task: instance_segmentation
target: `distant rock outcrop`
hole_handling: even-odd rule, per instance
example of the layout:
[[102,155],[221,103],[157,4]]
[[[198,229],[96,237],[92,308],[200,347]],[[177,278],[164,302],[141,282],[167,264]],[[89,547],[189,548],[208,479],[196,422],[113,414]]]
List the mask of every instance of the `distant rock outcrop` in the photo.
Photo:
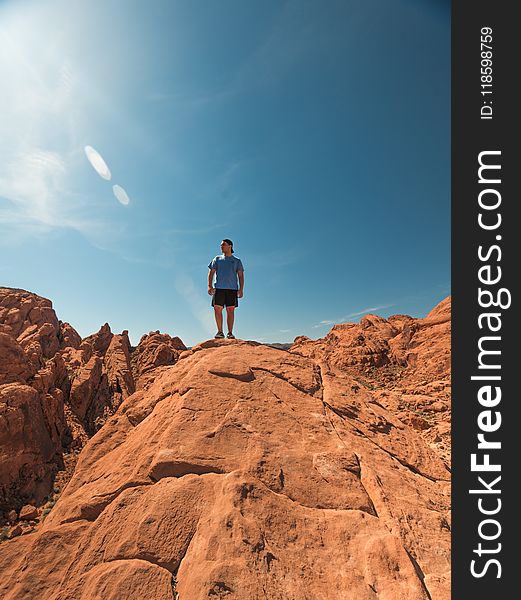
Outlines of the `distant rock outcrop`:
[[153,383],[122,400],[121,405],[83,449],[72,479],[39,530],[0,545],[0,595],[7,600],[41,598],[86,598],[197,599],[217,597],[284,600],[366,598],[417,600],[448,600],[450,575],[450,472],[421,436],[378,402],[373,392],[346,372],[306,357],[251,342],[211,340],[184,352],[175,365],[159,368]]
[[[158,332],[144,337],[136,349],[131,347],[127,331],[114,335],[107,322],[94,334],[83,339],[71,325],[58,320],[50,300],[24,290],[0,287],[0,527],[9,520],[7,515],[20,510],[24,504],[39,506],[52,493],[54,476],[64,465],[64,456],[71,452],[78,452],[88,440],[118,408],[122,401],[135,392],[136,384],[145,372],[152,374],[155,367],[174,363],[184,345],[180,340]],[[178,349],[170,352],[158,349],[158,335],[163,346]],[[133,372],[132,361],[133,351],[136,355],[137,368]]]
[[351,375],[374,394],[379,403],[391,410],[405,423],[418,431],[446,462],[450,463],[450,420],[451,316],[451,297],[440,302],[423,320],[404,315],[395,315],[386,319],[372,315],[365,316],[358,323],[346,323],[335,325],[325,337],[315,341],[303,336],[297,337],[289,351],[314,359],[329,369],[334,369]]
[[145,335],[141,338],[139,343],[132,355],[132,370],[138,390],[147,386],[154,378],[155,368],[174,364],[178,359],[181,353],[187,349],[182,340],[178,337],[173,338],[167,334],[161,334],[158,330]]
[[0,287],[0,461],[1,465],[0,488],[0,517],[13,509],[19,509],[28,501],[40,504],[51,488],[53,476],[61,465],[62,444],[67,441],[67,430],[64,408],[64,393],[67,389],[65,366],[59,352],[68,343],[77,344],[79,336],[70,326],[58,320],[49,300],[26,291]]

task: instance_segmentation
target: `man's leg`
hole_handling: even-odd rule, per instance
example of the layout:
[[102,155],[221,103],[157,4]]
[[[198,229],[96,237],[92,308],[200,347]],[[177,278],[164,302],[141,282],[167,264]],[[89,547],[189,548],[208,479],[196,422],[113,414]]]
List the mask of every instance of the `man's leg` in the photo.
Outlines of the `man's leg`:
[[[233,332],[234,318],[234,314],[235,306],[228,306],[226,307],[227,315],[227,320],[228,332],[231,333]],[[221,318],[222,320],[222,315]]]
[[214,310],[216,323],[218,332],[222,332],[223,318],[223,306],[218,305],[214,305]]

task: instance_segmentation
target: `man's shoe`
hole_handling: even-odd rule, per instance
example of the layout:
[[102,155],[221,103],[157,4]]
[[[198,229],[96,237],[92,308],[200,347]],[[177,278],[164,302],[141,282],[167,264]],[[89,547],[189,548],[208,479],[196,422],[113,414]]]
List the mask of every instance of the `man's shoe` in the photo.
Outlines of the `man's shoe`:
[[214,337],[215,338],[223,338],[225,337],[223,332],[222,331],[218,331]]
[[225,336],[229,339],[235,339],[235,337],[232,332],[228,332],[227,336]]

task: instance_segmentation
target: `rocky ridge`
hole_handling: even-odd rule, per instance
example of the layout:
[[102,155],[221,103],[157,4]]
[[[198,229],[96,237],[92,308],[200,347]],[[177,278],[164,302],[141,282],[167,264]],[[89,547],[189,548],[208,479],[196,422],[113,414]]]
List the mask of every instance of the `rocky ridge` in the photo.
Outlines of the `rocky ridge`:
[[[109,598],[191,599],[206,598],[328,600],[336,598],[442,600],[450,598],[450,474],[443,447],[414,422],[418,404],[402,398],[408,395],[442,399],[448,375],[447,336],[450,328],[445,301],[421,321],[401,316],[385,319],[369,316],[359,324],[337,325],[322,341],[297,338],[290,352],[248,341],[210,340],[183,351],[180,340],[150,333],[139,352],[127,347],[124,334],[110,339],[106,329],[87,341],[93,352],[84,357],[73,345],[57,351],[67,368],[80,369],[102,355],[102,373],[119,406],[86,442],[69,483],[38,530],[0,544],[0,596],[10,600],[28,598]],[[97,422],[82,403],[83,393],[92,398],[93,390],[86,375],[78,378],[74,413],[80,425]],[[20,377],[28,377],[18,348],[11,343],[7,350]],[[36,394],[31,410],[41,409],[41,395],[32,385],[34,375],[24,381]],[[110,361],[104,358],[113,344]],[[449,411],[435,412],[447,419]],[[440,424],[432,420],[429,430]]]
[[390,410],[406,424],[416,430],[446,463],[450,464],[451,442],[450,438],[451,350],[451,297],[440,302],[423,320],[404,315],[395,315],[387,319],[374,315],[367,315],[357,323],[336,324],[325,337],[315,341],[303,336],[297,337],[290,350],[301,355],[313,358],[328,369],[340,370],[356,378],[359,384],[370,390],[377,401]]
[[[0,526],[10,522],[17,532],[18,514],[24,505],[41,507],[46,498],[52,503],[61,489],[54,480],[65,469],[70,473],[78,453],[87,441],[117,409],[123,400],[129,396],[140,386],[146,385],[145,375],[160,366],[174,363],[184,346],[180,340],[155,331],[144,337],[135,349],[131,347],[127,330],[118,335],[112,333],[108,324],[103,325],[97,333],[82,339],[72,326],[59,320],[49,300],[24,290],[0,287],[0,460],[2,467],[0,483]],[[20,520],[25,525],[35,524],[35,519]]]

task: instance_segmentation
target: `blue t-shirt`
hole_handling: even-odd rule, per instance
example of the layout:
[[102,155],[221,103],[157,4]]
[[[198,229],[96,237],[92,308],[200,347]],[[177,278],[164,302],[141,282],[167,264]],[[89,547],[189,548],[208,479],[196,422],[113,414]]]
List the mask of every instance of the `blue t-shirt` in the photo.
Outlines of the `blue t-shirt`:
[[216,279],[215,288],[220,289],[229,289],[238,290],[238,280],[237,273],[244,270],[241,260],[233,255],[229,256],[223,254],[215,257],[208,266],[209,269],[216,269]]

